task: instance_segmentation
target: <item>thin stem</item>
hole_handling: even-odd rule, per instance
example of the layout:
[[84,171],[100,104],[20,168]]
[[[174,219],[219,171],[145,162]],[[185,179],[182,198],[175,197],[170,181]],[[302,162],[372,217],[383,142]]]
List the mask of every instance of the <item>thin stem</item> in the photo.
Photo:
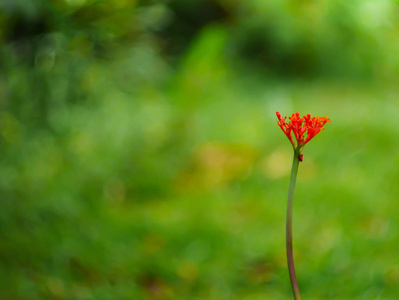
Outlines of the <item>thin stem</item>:
[[292,238],[292,223],[293,207],[294,193],[299,163],[300,150],[295,149],[290,180],[288,198],[287,208],[286,225],[286,244],[287,260],[290,278],[295,300],[300,300],[301,298],[298,284],[296,275],[293,255]]

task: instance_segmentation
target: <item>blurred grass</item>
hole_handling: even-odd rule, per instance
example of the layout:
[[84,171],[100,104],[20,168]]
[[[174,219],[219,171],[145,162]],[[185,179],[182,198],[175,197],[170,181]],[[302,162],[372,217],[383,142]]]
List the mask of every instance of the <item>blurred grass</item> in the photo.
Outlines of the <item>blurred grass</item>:
[[276,110],[287,116],[295,111],[330,117],[333,122],[304,149],[304,161],[300,167],[294,207],[294,246],[298,277],[303,297],[307,299],[397,299],[399,279],[397,199],[399,195],[397,167],[398,128],[397,75],[397,5],[388,1],[359,1],[349,4],[338,0],[304,4],[293,1],[209,1],[131,2],[115,0],[109,3],[92,1],[2,2],[1,13],[0,136],[0,299],[291,299],[291,292],[286,268],[284,239],[286,198],[292,153],[288,142],[276,124]]

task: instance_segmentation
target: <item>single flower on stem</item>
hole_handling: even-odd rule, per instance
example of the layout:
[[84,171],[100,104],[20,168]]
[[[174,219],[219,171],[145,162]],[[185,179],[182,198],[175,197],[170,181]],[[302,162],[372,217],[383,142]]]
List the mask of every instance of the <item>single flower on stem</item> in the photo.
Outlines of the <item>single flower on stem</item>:
[[[276,112],[278,119],[277,123],[286,135],[290,141],[294,149],[295,150],[299,150],[301,152],[306,143],[310,141],[316,135],[322,130],[324,130],[324,125],[328,122],[332,121],[327,117],[311,117],[309,113],[301,118],[298,112],[289,117],[290,122],[286,122],[287,117],[282,118],[280,113]],[[293,132],[297,143],[296,144],[293,138],[292,134]]]
[[288,269],[295,300],[300,300],[301,298],[294,265],[292,241],[292,223],[293,203],[296,180],[299,164],[299,162],[303,161],[303,155],[301,154],[303,147],[321,131],[326,123],[332,121],[327,117],[311,117],[309,113],[301,118],[299,113],[292,114],[288,123],[286,121],[287,117],[282,118],[280,113],[276,112],[278,120],[277,124],[283,131],[293,146],[294,154],[293,162],[290,180],[287,206],[286,229],[286,248]]

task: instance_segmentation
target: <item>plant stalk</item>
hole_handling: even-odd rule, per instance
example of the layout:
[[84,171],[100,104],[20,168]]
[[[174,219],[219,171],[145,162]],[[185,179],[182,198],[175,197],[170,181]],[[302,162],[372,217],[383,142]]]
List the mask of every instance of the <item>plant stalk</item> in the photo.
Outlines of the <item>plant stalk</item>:
[[298,284],[296,275],[293,255],[292,236],[292,225],[293,207],[294,193],[299,164],[299,160],[300,150],[298,149],[294,149],[294,155],[291,174],[289,188],[287,207],[286,226],[286,243],[287,261],[290,279],[293,292],[295,300],[300,300],[301,298]]

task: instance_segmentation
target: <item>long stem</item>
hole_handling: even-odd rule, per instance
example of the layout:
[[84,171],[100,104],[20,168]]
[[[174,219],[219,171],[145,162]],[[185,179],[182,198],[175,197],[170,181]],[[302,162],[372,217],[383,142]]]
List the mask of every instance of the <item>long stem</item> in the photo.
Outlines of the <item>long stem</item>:
[[293,207],[294,193],[299,163],[299,158],[300,152],[297,148],[294,152],[294,155],[290,180],[288,198],[287,208],[286,225],[286,244],[287,260],[290,278],[295,300],[300,300],[301,298],[295,270],[292,246],[292,223]]

